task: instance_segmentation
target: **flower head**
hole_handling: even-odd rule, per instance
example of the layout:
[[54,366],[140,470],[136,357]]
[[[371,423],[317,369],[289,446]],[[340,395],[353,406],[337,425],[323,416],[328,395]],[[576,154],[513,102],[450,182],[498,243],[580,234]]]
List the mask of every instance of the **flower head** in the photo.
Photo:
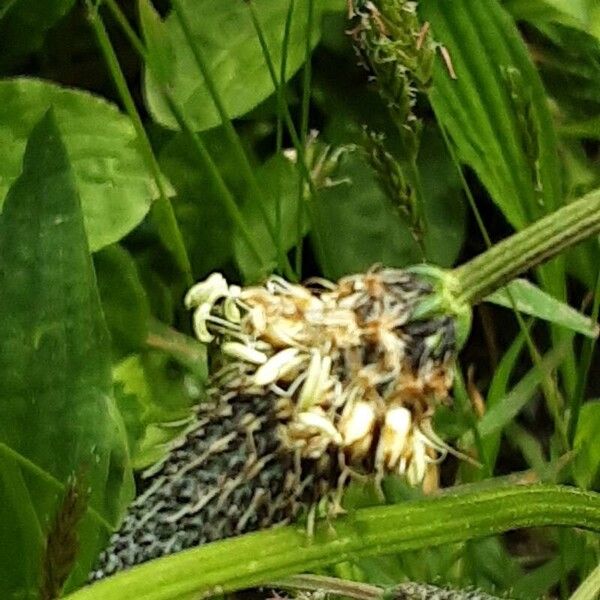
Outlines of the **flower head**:
[[282,446],[301,460],[319,460],[326,456],[337,456],[344,480],[349,472],[373,473],[380,477],[388,472],[404,475],[412,485],[422,483],[429,464],[437,462],[445,447],[441,441],[426,434],[435,405],[446,398],[451,385],[455,343],[454,320],[448,316],[427,313],[427,319],[420,316],[422,304],[430,301],[435,287],[421,275],[402,270],[375,267],[366,273],[344,277],[336,283],[318,280],[302,285],[290,283],[274,275],[262,285],[244,288],[228,285],[221,275],[215,274],[191,289],[185,303],[195,309],[194,322],[199,339],[215,344],[220,349],[210,391],[214,398],[231,398],[237,395],[273,396],[276,400],[280,424],[278,433]]

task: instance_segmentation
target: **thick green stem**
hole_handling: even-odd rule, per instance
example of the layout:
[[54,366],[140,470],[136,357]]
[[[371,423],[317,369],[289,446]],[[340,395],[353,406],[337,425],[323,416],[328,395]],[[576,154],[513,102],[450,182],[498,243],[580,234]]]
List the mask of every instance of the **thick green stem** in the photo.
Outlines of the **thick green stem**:
[[534,485],[484,488],[475,491],[471,485],[427,499],[358,510],[344,517],[318,524],[314,537],[310,538],[302,527],[281,527],[220,541],[146,563],[82,589],[66,597],[70,600],[186,600],[248,588],[295,574],[366,556],[389,554],[493,535],[512,529],[535,526],[572,526],[600,532],[600,494],[561,486]]
[[453,271],[457,284],[457,301],[473,305],[481,301],[487,296],[520,274],[559,254],[563,250],[591,236],[600,232],[600,190],[596,190],[582,198],[571,203],[534,223],[521,231],[498,243],[482,254]]

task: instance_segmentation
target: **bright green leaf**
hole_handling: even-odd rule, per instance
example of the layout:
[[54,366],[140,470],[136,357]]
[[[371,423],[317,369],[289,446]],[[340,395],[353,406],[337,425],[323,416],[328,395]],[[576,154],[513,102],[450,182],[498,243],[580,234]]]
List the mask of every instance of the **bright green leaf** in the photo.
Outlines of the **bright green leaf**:
[[556,299],[528,281],[521,279],[516,279],[508,284],[505,288],[494,293],[487,297],[486,301],[512,309],[511,296],[520,312],[557,324],[584,335],[593,338],[597,337],[599,332],[598,324],[568,305]]
[[585,488],[590,488],[597,483],[600,475],[600,445],[598,438],[600,430],[600,400],[596,400],[588,402],[581,407],[577,423],[577,427],[574,444],[577,454],[573,468],[574,477],[578,485]]
[[[223,2],[219,0],[203,0],[201,11],[193,0],[186,0],[181,4],[197,43],[202,50],[206,61],[210,66],[215,83],[230,117],[234,118],[245,114],[273,93],[274,89],[248,9],[244,2]],[[165,22],[174,57],[171,67],[172,93],[198,131],[219,125],[221,121],[175,15],[170,13]],[[282,36],[288,4],[279,0],[255,0],[255,6],[263,27],[274,64],[280,65]],[[298,2],[292,21],[287,60],[287,73],[290,78],[303,64],[305,52],[305,34],[308,2]],[[152,74],[146,71],[146,97],[151,114],[156,121],[167,127],[176,128],[176,123],[164,101]],[[318,42],[321,14],[327,9],[343,7],[342,0],[316,0],[315,29],[312,34],[313,43]]]
[[0,5],[0,39],[2,43],[0,51],[0,70],[5,70],[21,60],[29,53],[38,49],[42,44],[46,34],[63,16],[67,14],[75,3],[75,0],[44,0],[43,10],[41,9],[38,0],[1,0]]
[[170,84],[173,73],[173,67],[174,53],[163,22],[150,1],[151,0],[138,0],[138,7],[141,25],[147,52],[147,63],[151,66],[152,74],[165,84]]
[[[32,131],[25,153],[22,174],[10,188],[0,220],[0,377],[0,441],[25,462],[29,461],[64,485],[75,472],[91,490],[89,505],[110,522],[116,524],[129,497],[129,469],[121,423],[111,396],[112,387],[107,329],[103,317],[87,242],[74,175],[54,117],[49,112]],[[4,571],[2,584],[12,590],[6,598],[28,593],[29,582],[19,577],[23,555],[40,562],[39,536],[30,529],[19,547],[11,545],[0,559]],[[42,529],[46,528],[56,509],[57,494],[37,472],[22,471]],[[100,534],[105,535],[96,522],[87,517],[80,530],[80,552],[73,583],[84,580],[97,551]],[[17,518],[4,503],[0,508],[0,521]],[[5,477],[12,467],[0,462]]]
[[154,181],[147,168],[139,148],[133,126],[128,118],[120,113],[115,106],[86,92],[67,89],[41,80],[19,78],[0,81],[0,209],[9,187],[21,172],[21,162],[27,138],[33,127],[51,105],[54,109],[57,123],[67,151],[81,200],[86,230],[92,252],[117,241],[139,224],[148,211],[156,192]]
[[181,435],[192,416],[190,396],[186,391],[181,370],[170,364],[168,357],[160,353],[153,352],[127,357],[114,368],[115,390],[119,409],[125,421],[134,470],[140,469],[159,462],[168,451],[170,442]]

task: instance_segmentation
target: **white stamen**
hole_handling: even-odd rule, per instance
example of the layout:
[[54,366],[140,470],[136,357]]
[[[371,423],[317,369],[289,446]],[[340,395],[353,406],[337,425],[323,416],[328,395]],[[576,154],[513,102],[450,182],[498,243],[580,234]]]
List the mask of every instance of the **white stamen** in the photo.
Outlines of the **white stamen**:
[[206,302],[213,304],[215,299],[219,297],[228,295],[228,287],[226,279],[219,273],[213,273],[205,280],[192,286],[186,295],[184,301],[186,308],[192,308],[197,307]]
[[419,485],[424,479],[427,467],[427,457],[426,446],[423,440],[420,436],[413,436],[412,441],[412,455],[406,473],[407,481],[412,485]]
[[193,317],[193,323],[194,331],[197,337],[201,342],[208,343],[212,341],[215,337],[208,331],[206,322],[210,314],[212,306],[208,304],[201,304],[195,311]]
[[376,456],[376,463],[381,466],[386,465],[389,469],[393,469],[398,463],[405,450],[407,440],[412,424],[412,417],[410,411],[406,408],[402,406],[398,406],[389,409],[386,413],[385,419],[377,449]]
[[341,422],[339,426],[344,442],[344,446],[349,446],[362,439],[371,435],[376,418],[375,411],[370,403],[363,401],[359,401],[354,404],[351,409],[348,417]]
[[259,367],[254,375],[253,380],[254,384],[259,385],[268,385],[278,380],[285,368],[297,358],[299,351],[295,348],[288,348],[279,352],[270,358],[263,365]]
[[259,365],[266,363],[268,359],[267,355],[250,346],[237,342],[228,341],[222,344],[221,348],[224,353],[235,358],[254,364]]
[[307,372],[306,380],[302,388],[298,402],[300,410],[306,409],[316,403],[315,393],[318,387],[321,368],[321,357],[318,351],[313,351]]
[[309,428],[313,428],[324,434],[337,444],[341,444],[342,442],[341,436],[331,421],[322,415],[311,411],[307,411],[299,414],[298,417],[298,422]]

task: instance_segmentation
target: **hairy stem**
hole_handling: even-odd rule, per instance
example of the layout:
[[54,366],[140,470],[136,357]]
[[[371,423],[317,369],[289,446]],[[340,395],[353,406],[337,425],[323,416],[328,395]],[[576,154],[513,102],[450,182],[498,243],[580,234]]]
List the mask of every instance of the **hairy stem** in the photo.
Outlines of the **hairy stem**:
[[457,283],[457,301],[472,305],[481,302],[485,297],[525,271],[542,263],[557,255],[565,249],[591,236],[600,232],[600,189],[595,191],[541,219],[521,231],[498,243],[482,254],[452,271]]
[[426,499],[357,510],[332,522],[322,522],[317,526],[314,537],[309,537],[303,527],[279,527],[212,543],[149,562],[120,573],[67,596],[67,600],[128,600],[134,597],[138,600],[189,600],[251,587],[299,573],[366,556],[388,554],[492,535],[522,527],[555,525],[572,526],[600,532],[600,494],[561,486],[536,485],[526,486],[503,486],[474,488],[469,486]]

